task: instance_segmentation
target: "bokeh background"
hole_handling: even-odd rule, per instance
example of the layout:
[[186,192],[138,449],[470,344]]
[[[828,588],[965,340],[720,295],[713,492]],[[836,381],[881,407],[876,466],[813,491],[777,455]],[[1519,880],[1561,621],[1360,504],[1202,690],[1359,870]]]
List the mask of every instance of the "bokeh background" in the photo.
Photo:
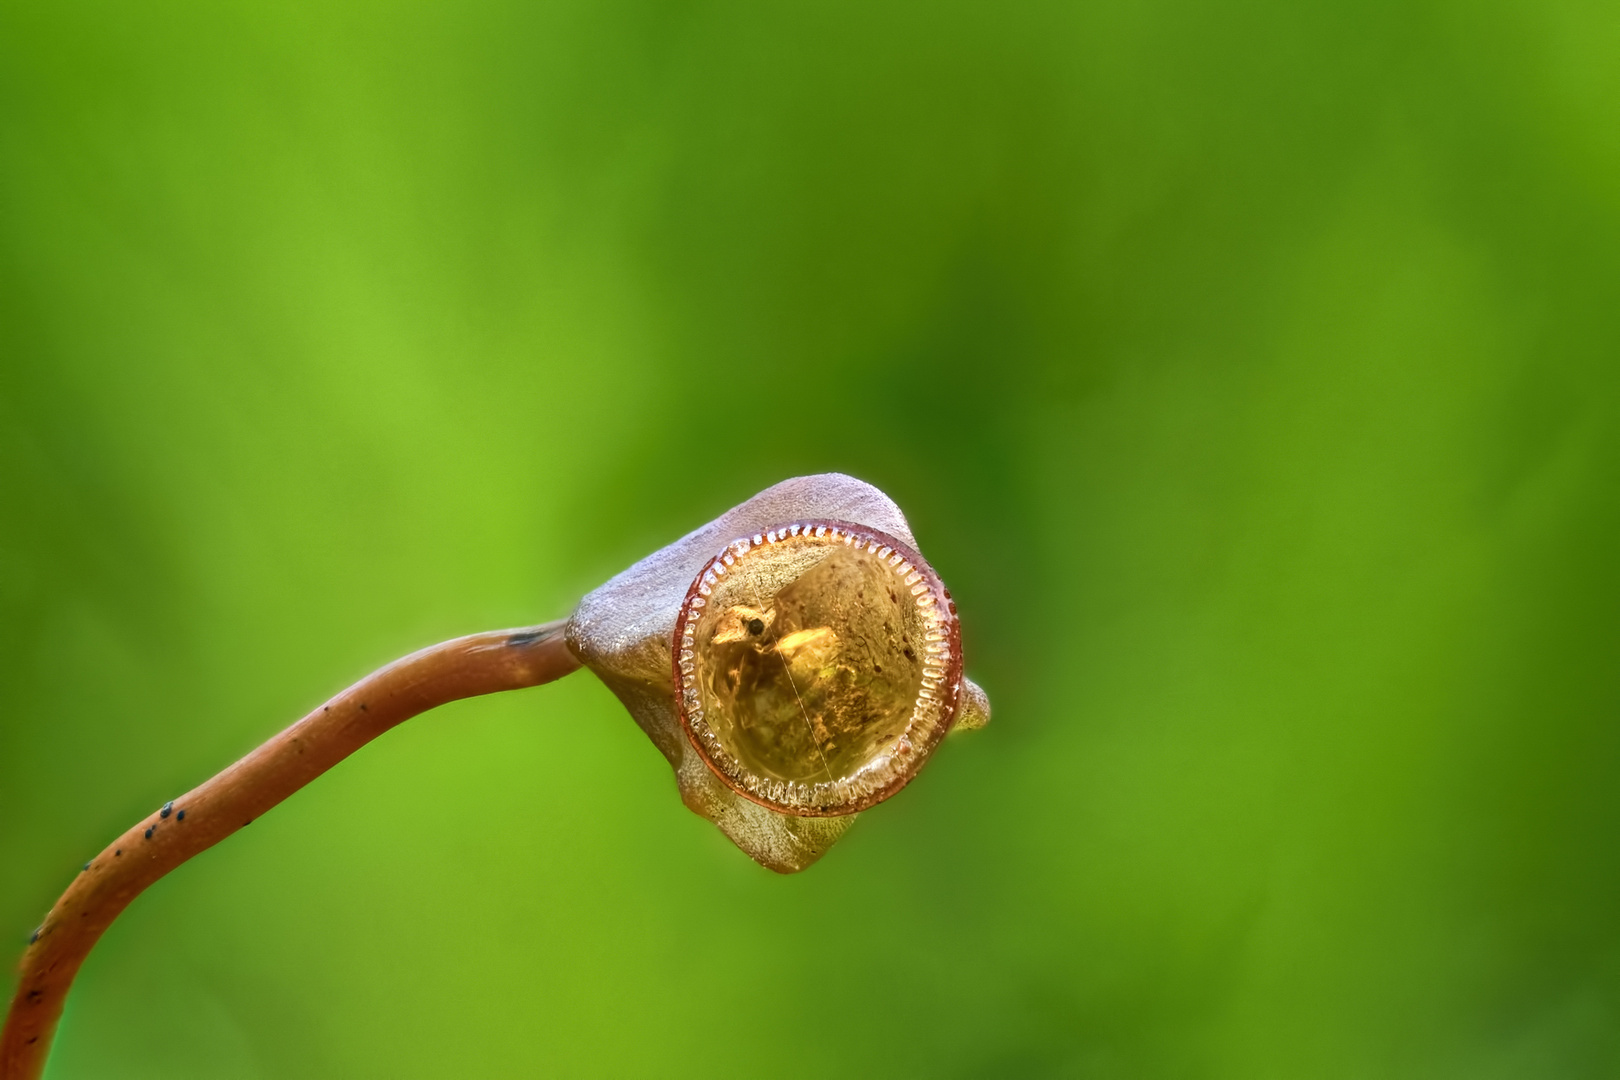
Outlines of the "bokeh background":
[[50,1077],[165,1077],[1614,1077],[1620,1066],[1620,21],[1605,0],[1069,3],[109,3],[9,1],[0,8],[0,932],[12,954],[83,861],[144,812],[208,776],[353,679],[410,649],[460,633],[550,619],[627,564],[783,476],[840,469],[888,490],[961,603],[969,669],[996,705],[990,729],[950,740],[918,783],[862,820],[821,865],[790,879],[762,871],[679,803],[666,763],[588,673],[536,691],[462,703],[404,726],[138,900],[90,959],[68,1007]]

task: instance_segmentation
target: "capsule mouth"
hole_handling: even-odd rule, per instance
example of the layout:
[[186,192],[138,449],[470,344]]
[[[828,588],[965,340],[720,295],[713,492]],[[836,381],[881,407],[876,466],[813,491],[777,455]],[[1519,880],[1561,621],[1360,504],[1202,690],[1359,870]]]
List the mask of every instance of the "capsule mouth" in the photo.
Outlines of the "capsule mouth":
[[682,727],[707,766],[736,793],[777,811],[804,818],[855,813],[893,795],[916,775],[955,720],[961,684],[960,636],[954,605],[938,576],[921,556],[890,535],[846,521],[797,521],[732,541],[701,569],[688,591],[674,626],[672,675]]

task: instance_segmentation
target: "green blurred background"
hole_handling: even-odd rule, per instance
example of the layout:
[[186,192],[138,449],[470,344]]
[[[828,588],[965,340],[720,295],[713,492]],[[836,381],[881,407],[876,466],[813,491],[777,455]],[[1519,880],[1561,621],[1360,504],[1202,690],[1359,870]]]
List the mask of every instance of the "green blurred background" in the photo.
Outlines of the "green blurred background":
[[969,671],[993,696],[995,723],[946,745],[920,782],[863,819],[821,865],[790,879],[761,870],[680,804],[666,763],[592,677],[457,705],[403,727],[143,896],[103,940],[69,1001],[52,1077],[884,1076],[1609,1078],[1620,1071],[1620,30],[1612,0],[1033,4],[7,3],[0,11],[0,932],[12,955],[81,863],[140,815],[206,777],[359,675],[416,647],[465,632],[552,619],[612,573],[783,476],[839,469],[889,491],[961,603]]

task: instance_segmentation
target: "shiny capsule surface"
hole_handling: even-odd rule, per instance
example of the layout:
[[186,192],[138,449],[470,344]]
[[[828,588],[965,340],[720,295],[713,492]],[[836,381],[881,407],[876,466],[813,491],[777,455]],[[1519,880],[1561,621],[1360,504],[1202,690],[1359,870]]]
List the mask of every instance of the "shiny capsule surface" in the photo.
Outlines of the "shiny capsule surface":
[[795,522],[732,542],[699,573],[686,596],[675,628],[673,676],[683,727],[710,768],[739,794],[774,809],[804,817],[853,813],[892,795],[915,775],[955,718],[961,663],[955,611],[939,578],[916,553],[885,534],[842,522]]

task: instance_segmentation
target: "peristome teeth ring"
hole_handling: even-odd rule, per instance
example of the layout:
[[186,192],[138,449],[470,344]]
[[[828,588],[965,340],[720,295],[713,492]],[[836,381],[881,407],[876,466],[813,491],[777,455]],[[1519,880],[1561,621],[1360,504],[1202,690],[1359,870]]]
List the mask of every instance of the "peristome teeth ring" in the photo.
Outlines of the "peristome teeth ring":
[[916,552],[887,534],[846,521],[812,520],[789,523],[730,543],[701,569],[683,601],[674,630],[672,675],[680,719],[688,738],[714,773],[739,795],[783,813],[804,817],[838,816],[863,810],[894,794],[915,776],[954,721],[961,689],[960,635],[954,605],[938,576]]

